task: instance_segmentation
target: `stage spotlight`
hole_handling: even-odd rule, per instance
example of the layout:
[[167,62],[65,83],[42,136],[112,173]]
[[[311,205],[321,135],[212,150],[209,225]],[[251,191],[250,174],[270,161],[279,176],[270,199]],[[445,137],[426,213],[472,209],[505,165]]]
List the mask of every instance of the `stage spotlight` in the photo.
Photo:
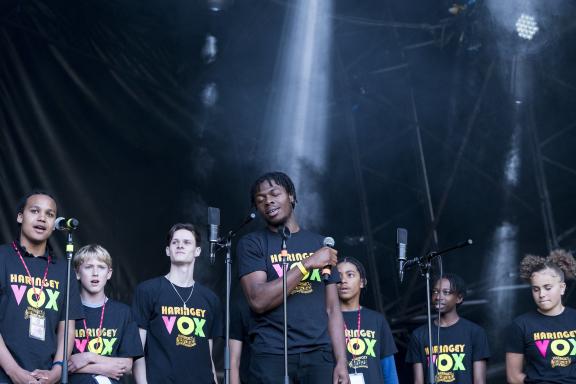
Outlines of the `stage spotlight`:
[[211,11],[218,12],[228,9],[234,2],[234,0],[207,0],[206,3],[208,7]]
[[209,64],[215,61],[217,56],[218,51],[217,40],[215,36],[208,34],[206,37],[205,43],[202,49],[202,57],[205,63],[205,64]]
[[524,39],[532,40],[534,36],[539,30],[538,25],[534,17],[526,14],[522,14],[519,18],[516,23],[516,29],[518,36]]
[[213,82],[208,82],[204,87],[201,92],[200,97],[203,104],[205,108],[211,108],[215,106],[218,100],[219,94],[217,85]]

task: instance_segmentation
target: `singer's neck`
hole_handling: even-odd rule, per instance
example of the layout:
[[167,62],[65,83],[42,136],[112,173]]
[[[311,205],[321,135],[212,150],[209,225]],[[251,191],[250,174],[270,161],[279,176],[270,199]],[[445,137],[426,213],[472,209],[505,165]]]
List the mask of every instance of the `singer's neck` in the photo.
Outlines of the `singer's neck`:
[[48,242],[44,241],[38,243],[30,241],[25,235],[21,234],[20,237],[19,241],[21,246],[25,248],[27,252],[35,256],[36,257],[40,256],[44,256],[46,252],[46,247],[47,243]]
[[[446,313],[440,315],[439,324],[440,322],[440,327],[448,327],[453,325],[457,323],[459,319],[459,315],[458,314],[455,310],[450,312]],[[438,320],[435,320],[436,325],[438,325]]]
[[104,290],[95,293],[91,293],[87,290],[81,289],[80,294],[82,303],[84,304],[95,305],[103,305],[103,304],[106,300],[106,296]]
[[169,272],[166,276],[167,279],[174,284],[181,287],[191,287],[194,283],[193,273],[194,271],[194,263],[190,264],[178,264],[180,265],[172,264]]
[[[282,224],[283,225],[287,227],[289,229],[290,233],[294,233],[299,232],[300,228],[295,218],[294,214],[291,214],[287,221]],[[268,228],[272,231],[274,232],[278,232],[278,228],[282,225],[278,224],[268,224]]]
[[347,300],[344,300],[340,302],[341,311],[345,312],[356,311],[360,308],[359,299],[359,297],[354,297]]

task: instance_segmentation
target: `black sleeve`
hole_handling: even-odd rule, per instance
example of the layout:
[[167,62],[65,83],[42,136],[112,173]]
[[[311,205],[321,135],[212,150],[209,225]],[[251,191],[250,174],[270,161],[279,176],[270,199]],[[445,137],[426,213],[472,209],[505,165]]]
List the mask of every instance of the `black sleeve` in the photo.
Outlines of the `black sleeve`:
[[5,253],[0,250],[0,324],[2,323],[6,314],[7,303],[8,299],[8,295],[10,292],[7,282],[4,281],[4,277],[6,276]]
[[208,336],[208,338],[213,339],[220,337],[223,337],[224,329],[222,307],[219,298],[214,294],[210,291],[212,295],[211,304],[214,318],[213,319],[213,325],[210,334],[206,336]]
[[[147,288],[149,282],[145,282],[137,286],[133,299],[132,308],[132,313],[134,320],[139,328],[149,330],[149,325],[150,319],[153,311],[154,303],[153,296],[153,291]],[[158,285],[157,290],[161,289]]]
[[472,354],[472,361],[478,361],[488,359],[490,358],[490,350],[486,333],[483,328],[477,327],[475,331],[473,342],[474,348]]
[[[79,294],[78,281],[75,277],[75,275],[71,274],[70,288],[69,307],[69,320],[76,320],[85,318],[80,296]],[[66,310],[62,310],[60,314],[60,321],[65,321]],[[66,280],[66,278],[63,279]]]
[[524,335],[522,330],[519,325],[515,322],[514,322],[506,328],[506,352],[524,354]]
[[380,357],[383,358],[387,356],[395,354],[397,350],[390,327],[384,316],[382,314],[381,323],[381,327],[380,332],[381,336],[380,345]]
[[128,306],[121,309],[123,309],[125,313],[125,324],[123,328],[123,333],[121,336],[120,344],[118,350],[118,357],[129,357],[136,358],[140,357],[144,355],[138,327],[136,323],[133,318],[132,314]]
[[264,250],[261,243],[262,236],[258,236],[254,233],[242,237],[238,243],[237,248],[238,267],[239,277],[241,277],[247,274],[257,271],[267,271],[266,264],[266,255],[264,254]]
[[230,338],[236,340],[241,341],[245,343],[248,332],[248,326],[245,313],[247,309],[247,305],[242,299],[242,302],[237,302],[231,310],[230,317]]
[[419,339],[418,338],[415,330],[411,336],[406,356],[405,363],[425,363],[425,359],[423,356],[423,349]]

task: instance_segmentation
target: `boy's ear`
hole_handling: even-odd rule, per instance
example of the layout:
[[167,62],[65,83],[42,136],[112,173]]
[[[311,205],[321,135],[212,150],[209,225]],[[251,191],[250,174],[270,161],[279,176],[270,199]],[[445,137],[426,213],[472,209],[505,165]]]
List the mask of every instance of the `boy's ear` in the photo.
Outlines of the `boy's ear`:
[[463,301],[463,295],[459,294],[457,300],[457,304],[461,304]]

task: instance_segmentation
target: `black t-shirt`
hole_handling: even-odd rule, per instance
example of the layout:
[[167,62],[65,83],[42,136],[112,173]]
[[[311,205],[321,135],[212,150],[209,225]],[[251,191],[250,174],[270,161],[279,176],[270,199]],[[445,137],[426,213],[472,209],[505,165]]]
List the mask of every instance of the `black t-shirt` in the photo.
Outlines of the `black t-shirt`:
[[239,372],[241,383],[248,383],[250,354],[250,346],[251,342],[249,334],[251,314],[251,310],[246,301],[243,295],[239,295],[242,296],[235,301],[230,314],[230,339],[238,340],[242,342],[242,347]]
[[[319,349],[331,350],[331,345],[328,329],[328,317],[326,311],[326,289],[321,277],[321,269],[314,269],[309,272],[289,295],[287,304],[288,320],[288,353],[293,354]],[[272,281],[282,277],[282,269],[279,255],[281,248],[281,238],[279,234],[268,229],[264,229],[245,235],[238,243],[237,250],[240,277],[256,271],[264,271],[267,275],[267,281]],[[263,314],[253,314],[253,325],[250,331],[250,336],[253,341],[252,350],[257,354],[282,354],[284,342],[283,333],[283,306],[281,305]],[[317,250],[322,247],[324,237],[300,228],[287,240],[288,260],[289,268],[298,267],[294,264],[309,257]],[[332,273],[329,283],[339,282],[338,273]]]
[[[443,383],[473,384],[473,362],[488,359],[490,355],[486,334],[483,328],[461,317],[456,324],[448,327],[440,327],[440,345],[438,349],[438,328],[433,323],[432,332],[434,355],[436,360],[437,374],[436,382]],[[425,375],[425,382],[428,382],[428,359],[429,353],[427,324],[413,331],[406,357],[406,363],[422,363]]]
[[[34,282],[34,287],[20,258],[11,244],[0,246],[0,268],[3,272],[0,276],[0,286],[2,287],[3,303],[6,307],[5,315],[0,326],[0,332],[8,349],[20,367],[30,371],[37,369],[51,370],[58,343],[57,335],[58,323],[65,320],[66,272],[66,262],[50,257],[52,262],[48,263],[48,255],[35,257],[27,253],[24,248],[17,246]],[[70,286],[69,320],[84,318],[76,279],[72,279]],[[0,368],[0,382],[10,382],[8,376]],[[47,267],[46,279],[43,281]]]
[[526,376],[525,383],[529,384],[536,383],[576,383],[576,310],[567,306],[559,316],[547,316],[535,311],[529,312],[516,318],[507,330],[507,341],[506,352],[524,354],[524,367]]
[[378,312],[365,308],[361,308],[360,313],[360,328],[358,333],[358,311],[347,311],[343,312],[346,329],[345,333],[348,364],[348,372],[353,373],[357,372],[363,374],[366,383],[383,383],[384,379],[381,367],[381,360],[386,357],[395,354],[397,351],[389,325],[384,316]]
[[[164,277],[158,277],[142,283],[137,287],[133,302],[133,312],[135,320],[140,328],[147,330],[145,352],[147,379],[149,383],[182,383],[213,384],[212,363],[209,346],[209,340],[222,336],[222,316],[220,303],[218,297],[210,290],[195,282],[193,293],[185,307],[169,281]],[[183,292],[190,288],[175,287]]]
[[[123,303],[109,299],[104,306],[96,307],[83,306],[86,320],[76,320],[75,329],[75,338],[73,354],[85,352],[90,352],[109,357],[117,357],[136,358],[144,355],[138,327],[133,319],[130,307]],[[92,374],[78,373],[69,375],[71,384],[96,384]],[[102,334],[102,342],[99,341],[98,334]],[[120,381],[109,379],[114,384]],[[102,320],[102,327],[99,333],[101,318]]]

